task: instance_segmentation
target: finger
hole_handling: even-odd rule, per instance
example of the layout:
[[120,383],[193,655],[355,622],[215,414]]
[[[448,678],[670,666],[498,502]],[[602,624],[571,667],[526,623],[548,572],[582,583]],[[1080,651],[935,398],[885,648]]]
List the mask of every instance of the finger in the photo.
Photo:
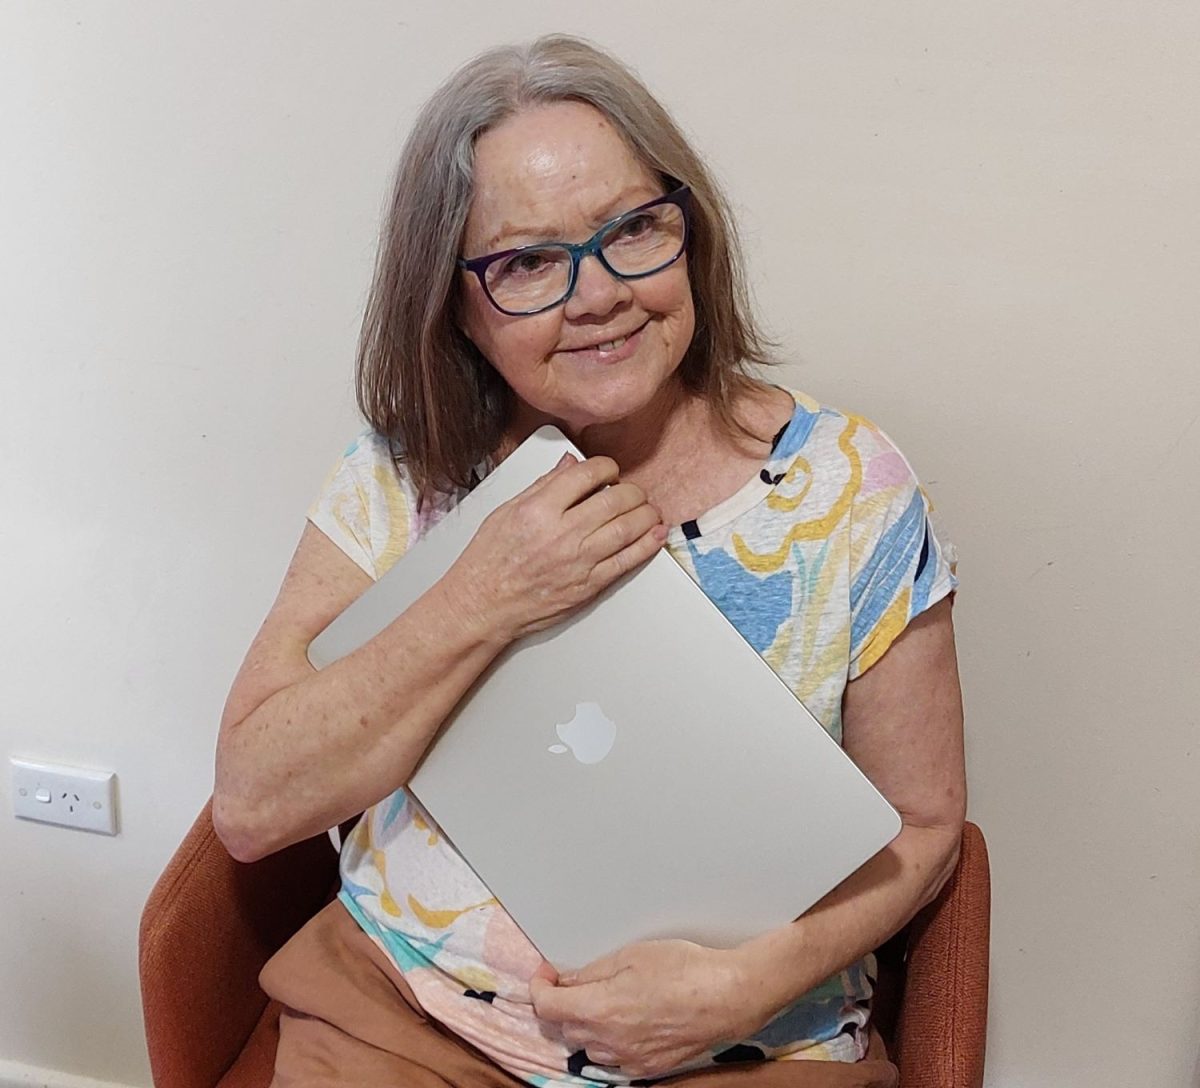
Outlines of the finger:
[[550,962],[543,959],[534,972],[531,978],[541,978],[552,984],[557,984],[561,981],[558,972]]
[[667,526],[660,524],[653,527],[633,543],[594,566],[592,576],[596,583],[603,588],[649,561],[662,547],[668,534]]
[[587,1050],[590,1055],[593,1047],[599,1045],[595,1032],[594,1026],[572,1022],[565,1022],[560,1025],[562,1037],[569,1052],[573,1053],[580,1050]]
[[575,464],[569,464],[551,475],[540,489],[540,493],[559,510],[565,511],[573,507],[583,499],[605,486],[618,483],[619,471],[617,464],[612,458],[600,456],[585,459]]
[[531,1002],[536,1016],[541,1019],[561,1024],[566,1021],[580,1019],[578,1012],[579,1003],[575,996],[575,992],[555,985],[543,977],[535,974],[529,985]]
[[593,563],[600,563],[640,540],[645,534],[662,523],[658,512],[650,505],[644,504],[597,528],[584,539],[582,546],[582,554]]
[[530,492],[540,490],[553,478],[571,464],[578,463],[578,459],[568,450],[559,459],[555,466],[537,478],[525,491]]
[[620,1060],[618,1055],[609,1044],[604,1043],[597,1034],[597,1025],[572,1022],[567,1022],[561,1026],[563,1040],[569,1052],[574,1053],[584,1050],[590,1063],[599,1064],[618,1065]]
[[561,1024],[572,1022],[579,1028],[603,1022],[604,1014],[609,1011],[609,991],[605,980],[582,982],[572,986],[555,986],[536,976],[530,983],[530,994],[536,1016]]
[[531,1002],[538,1017],[544,1019],[555,1019],[549,1012],[550,997],[555,989],[555,984],[537,972],[530,979],[529,987]]
[[616,1053],[605,1049],[597,1043],[583,1047],[587,1060],[586,1064],[607,1066],[620,1068],[620,1058]]
[[576,970],[564,972],[560,977],[559,984],[565,986],[572,986],[609,979],[616,975],[625,965],[619,950],[599,957]]
[[648,504],[643,489],[631,483],[619,481],[585,498],[567,512],[566,521],[588,534],[623,514]]

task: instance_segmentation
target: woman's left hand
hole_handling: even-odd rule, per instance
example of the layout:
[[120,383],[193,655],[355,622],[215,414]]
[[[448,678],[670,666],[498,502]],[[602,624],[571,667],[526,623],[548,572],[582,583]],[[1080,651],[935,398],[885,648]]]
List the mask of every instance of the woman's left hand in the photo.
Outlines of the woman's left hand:
[[771,1017],[755,1010],[735,952],[708,948],[683,940],[657,940],[633,943],[574,972],[565,972],[555,980],[554,969],[545,964],[532,978],[529,991],[538,1018],[559,1024],[570,1051],[586,1050],[590,1064],[616,1066],[629,1078],[658,1077],[700,1054],[717,1042],[732,1043],[748,1037]]

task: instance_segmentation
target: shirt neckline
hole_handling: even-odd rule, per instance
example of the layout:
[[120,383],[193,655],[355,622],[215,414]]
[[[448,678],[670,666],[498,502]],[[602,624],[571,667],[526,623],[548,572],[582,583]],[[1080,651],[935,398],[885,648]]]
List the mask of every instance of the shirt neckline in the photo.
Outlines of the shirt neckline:
[[781,465],[782,457],[776,452],[782,446],[786,449],[790,446],[784,440],[802,418],[802,409],[809,410],[795,390],[775,385],[793,399],[794,409],[788,421],[773,437],[771,450],[758,473],[734,493],[696,518],[670,528],[666,542],[669,547],[682,548],[691,540],[707,535],[737,519],[757,506],[774,491],[798,451],[793,449],[787,454],[789,465]]
[[[809,399],[796,390],[771,383],[773,388],[779,389],[791,397],[794,406],[792,415],[773,437],[771,449],[759,472],[734,493],[694,519],[670,527],[666,541],[668,547],[681,548],[691,539],[710,534],[758,506],[776,487],[787,471],[800,447],[788,452],[788,464],[779,464],[783,460],[776,451],[782,446],[787,450],[790,444],[785,439],[803,417],[801,412],[815,412],[817,407],[804,403]],[[496,467],[488,456],[474,466],[472,487],[458,494],[455,501],[459,500]]]

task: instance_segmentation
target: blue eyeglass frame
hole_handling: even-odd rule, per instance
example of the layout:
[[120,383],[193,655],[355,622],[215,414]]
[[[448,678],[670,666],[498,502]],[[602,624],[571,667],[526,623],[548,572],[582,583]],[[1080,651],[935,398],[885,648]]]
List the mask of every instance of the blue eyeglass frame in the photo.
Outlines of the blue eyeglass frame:
[[[487,254],[471,259],[457,258],[456,266],[475,274],[488,301],[499,311],[509,316],[529,316],[547,311],[568,301],[575,290],[581,259],[592,254],[613,277],[625,281],[636,280],[657,274],[673,264],[686,252],[691,230],[690,217],[690,187],[681,185],[663,196],[647,202],[616,217],[605,224],[586,242],[575,244],[562,242],[548,243],[536,243]],[[551,248],[568,251],[572,261],[569,281],[564,294],[554,302],[532,310],[512,311],[500,306],[492,296],[485,280],[486,269],[494,262],[526,251]],[[601,248],[601,239],[623,221],[652,208],[667,203],[678,205],[683,213],[684,233],[679,253],[669,261],[650,271],[628,275],[618,272],[606,261]]]

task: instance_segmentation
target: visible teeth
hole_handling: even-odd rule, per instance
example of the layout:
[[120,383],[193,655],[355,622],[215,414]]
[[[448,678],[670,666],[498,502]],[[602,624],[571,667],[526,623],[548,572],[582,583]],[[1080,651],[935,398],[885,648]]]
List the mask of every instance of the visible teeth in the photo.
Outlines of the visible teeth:
[[622,337],[620,339],[598,345],[598,349],[602,351],[612,351],[622,345],[627,341],[628,337]]

